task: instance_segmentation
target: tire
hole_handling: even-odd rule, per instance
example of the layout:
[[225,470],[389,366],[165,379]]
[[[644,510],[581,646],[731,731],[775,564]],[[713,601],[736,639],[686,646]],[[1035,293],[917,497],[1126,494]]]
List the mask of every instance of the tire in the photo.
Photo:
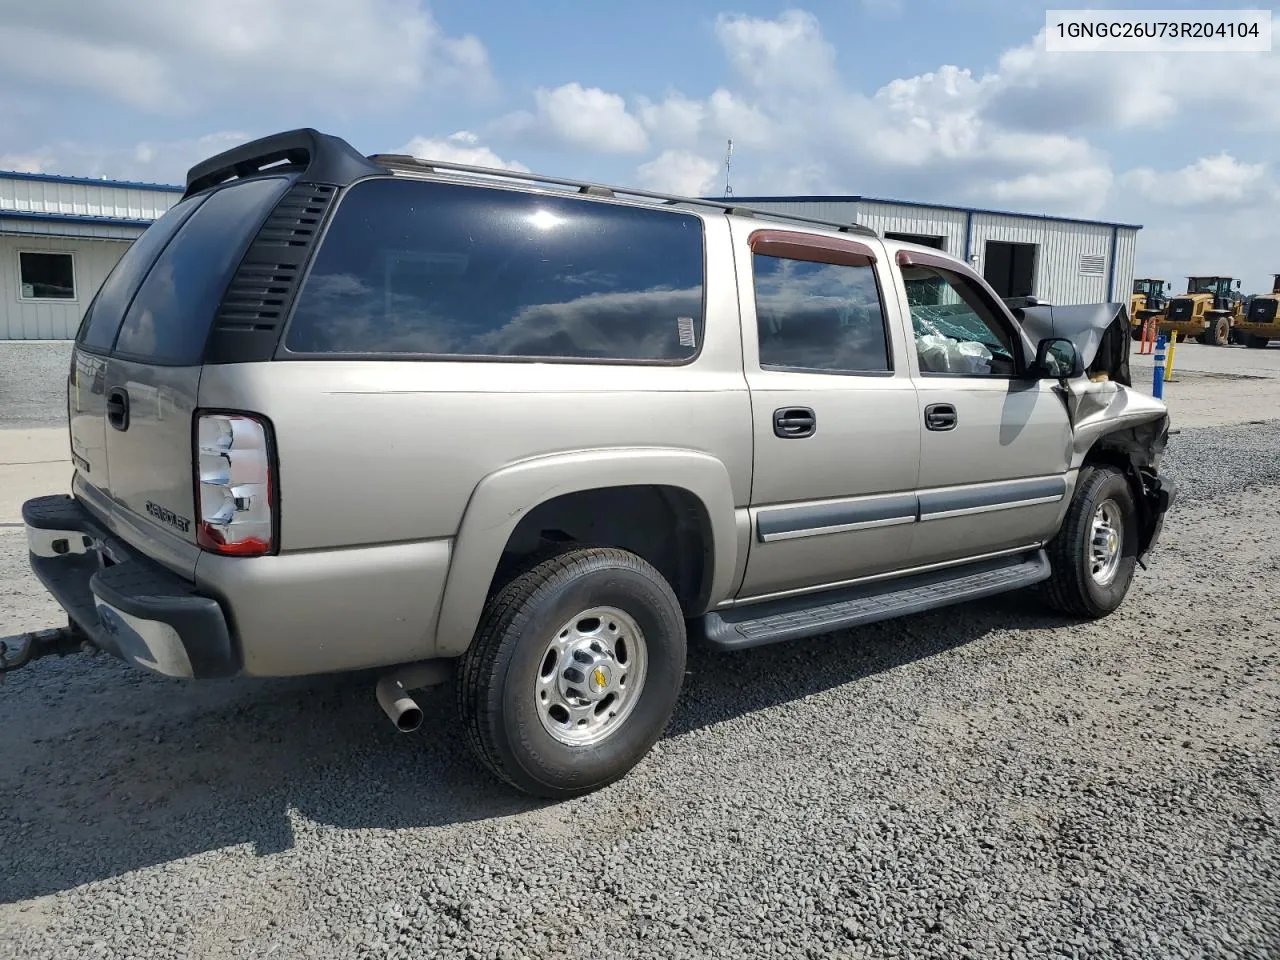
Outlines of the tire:
[[1269,346],[1270,339],[1266,337],[1247,335],[1244,340],[1246,348],[1261,349],[1265,349]]
[[[685,619],[680,604],[664,577],[642,558],[617,548],[573,549],[543,561],[507,583],[488,601],[475,637],[458,670],[458,705],[472,751],[496,776],[521,791],[544,798],[563,799],[591,792],[625,776],[649,751],[668,725],[683,681],[686,657]],[[574,660],[575,650],[588,660]]]
[[[1085,467],[1081,472],[1074,495],[1061,528],[1047,548],[1052,573],[1043,590],[1050,605],[1066,615],[1091,619],[1101,618],[1114,611],[1123,602],[1133,578],[1136,562],[1138,532],[1137,513],[1131,486],[1123,473],[1112,466]],[[1119,535],[1114,568],[1108,578],[1105,566],[1101,577],[1095,576],[1093,545],[1095,516],[1105,509],[1110,512]]]
[[1225,345],[1230,337],[1230,322],[1226,316],[1210,320],[1210,326],[1200,338],[1200,342],[1206,345],[1218,346]]

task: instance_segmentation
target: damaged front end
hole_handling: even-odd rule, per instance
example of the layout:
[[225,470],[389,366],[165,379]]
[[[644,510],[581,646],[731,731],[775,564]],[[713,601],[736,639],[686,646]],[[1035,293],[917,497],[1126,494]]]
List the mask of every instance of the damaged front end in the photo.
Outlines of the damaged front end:
[[1086,374],[1065,384],[1064,398],[1073,428],[1072,468],[1079,469],[1090,464],[1108,464],[1122,470],[1129,478],[1138,506],[1140,564],[1159,539],[1165,517],[1175,498],[1175,483],[1158,472],[1168,442],[1170,422],[1166,403],[1133,389],[1129,363],[1131,339],[1127,307],[1120,303],[1057,306],[1041,303],[1009,304],[1033,343],[1051,337],[1069,338],[1079,354]]

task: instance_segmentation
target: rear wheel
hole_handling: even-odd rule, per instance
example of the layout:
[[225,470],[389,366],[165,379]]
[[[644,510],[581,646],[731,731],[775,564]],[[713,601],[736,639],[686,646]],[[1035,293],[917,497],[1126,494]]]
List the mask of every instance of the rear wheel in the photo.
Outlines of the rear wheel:
[[542,562],[506,584],[489,602],[458,676],[459,705],[474,754],[497,776],[526,793],[557,799],[587,793],[622,777],[646,755],[670,721],[683,679],[686,651],[685,620],[679,603],[664,577],[642,558],[617,548],[576,549]]
[[1256,349],[1265,349],[1269,344],[1270,338],[1250,335],[1245,337],[1244,342],[1246,347]]
[[1068,615],[1098,619],[1114,611],[1123,601],[1132,580],[1136,563],[1138,532],[1136,509],[1130,484],[1120,471],[1112,467],[1101,466],[1082,469],[1076,490],[1061,529],[1048,548],[1052,574],[1044,589],[1051,605]]

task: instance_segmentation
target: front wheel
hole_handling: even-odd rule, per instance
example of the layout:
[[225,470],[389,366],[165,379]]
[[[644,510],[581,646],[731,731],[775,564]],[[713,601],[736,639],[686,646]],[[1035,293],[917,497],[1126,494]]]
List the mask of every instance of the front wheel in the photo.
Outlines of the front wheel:
[[1093,619],[1105,616],[1121,606],[1132,580],[1136,563],[1138,532],[1137,514],[1131,486],[1124,474],[1111,466],[1083,468],[1061,529],[1048,548],[1052,574],[1044,589],[1050,604],[1065,614]]
[[458,673],[458,703],[474,754],[496,775],[527,794],[558,799],[587,793],[623,777],[647,754],[671,718],[683,680],[686,655],[685,621],[679,602],[661,574],[640,557],[616,548],[575,549],[538,564],[503,587],[488,603],[475,638]]
[[1200,336],[1200,342],[1206,345],[1220,346],[1227,344],[1231,334],[1230,321],[1226,316],[1215,318],[1209,317],[1209,328]]

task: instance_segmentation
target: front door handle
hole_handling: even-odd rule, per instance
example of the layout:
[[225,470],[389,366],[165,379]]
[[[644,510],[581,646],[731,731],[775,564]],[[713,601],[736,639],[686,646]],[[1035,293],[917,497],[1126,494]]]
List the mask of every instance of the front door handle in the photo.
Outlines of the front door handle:
[[941,403],[927,406],[924,412],[926,428],[932,431],[949,431],[954,429],[958,422],[957,412],[954,406],[950,404]]
[[774,431],[776,436],[787,439],[803,438],[811,436],[816,432],[816,416],[812,408],[802,407],[795,408],[781,408],[774,411],[773,418]]
[[107,391],[106,400],[106,413],[107,419],[111,426],[117,430],[124,431],[128,429],[130,416],[129,397],[127,390],[122,387],[112,387]]

